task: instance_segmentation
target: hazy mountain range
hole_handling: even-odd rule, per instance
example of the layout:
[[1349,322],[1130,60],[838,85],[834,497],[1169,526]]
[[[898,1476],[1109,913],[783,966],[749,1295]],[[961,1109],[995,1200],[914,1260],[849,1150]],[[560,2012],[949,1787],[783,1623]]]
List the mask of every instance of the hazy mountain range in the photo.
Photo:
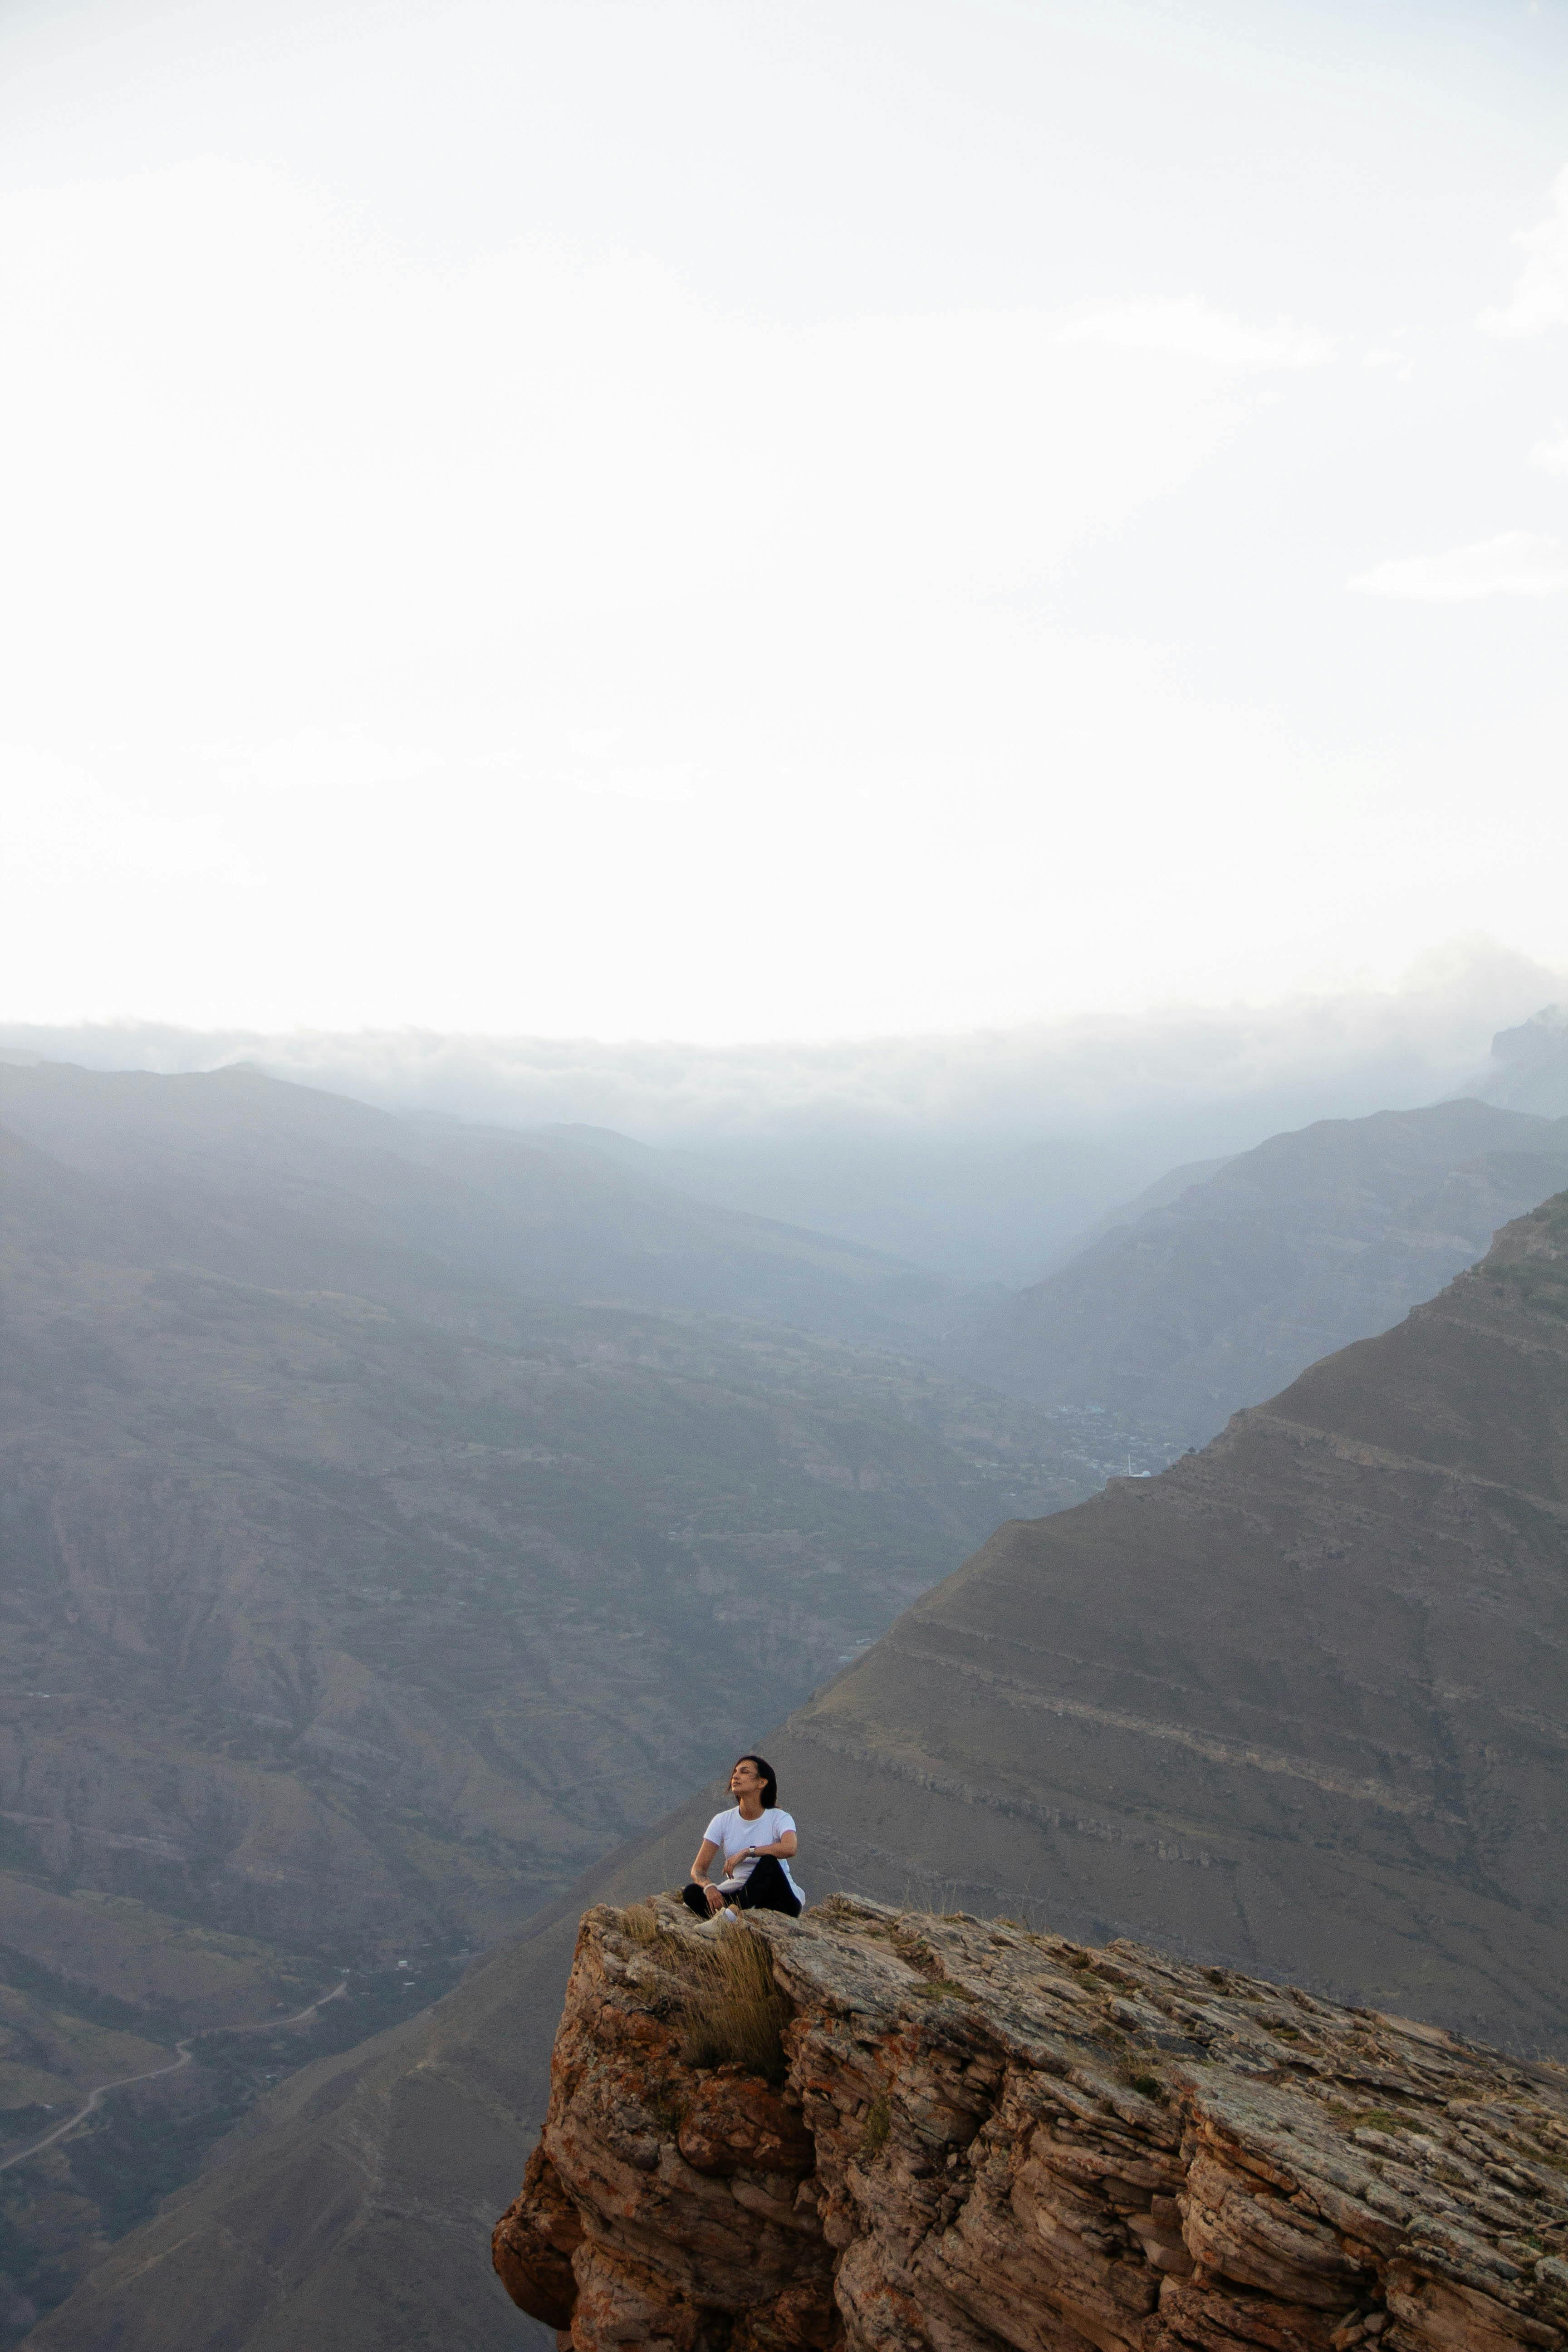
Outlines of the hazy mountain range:
[[[1012,1512],[1046,1510],[1097,1487],[1107,1468],[1057,1419],[937,1371],[886,1344],[948,1286],[854,1247],[710,1208],[615,1171],[567,1143],[415,1124],[247,1071],[165,1080],[44,1067],[0,1070],[0,1248],[5,1342],[0,1370],[0,1510],[8,1565],[0,1629],[1,2158],[43,2136],[85,2085],[155,2068],[181,2033],[287,2015],[348,1969],[352,1995],[313,2021],[306,2047],[354,2038],[433,1990],[837,1667]],[[298,2037],[205,2046],[204,2066],[114,2103],[120,2162],[94,2133],[0,2177],[0,2215],[20,2310],[58,2298],[90,2254],[175,2181],[266,2079],[305,2054]]]
[[[1192,1458],[1033,1525],[1011,1525],[764,1742],[804,1832],[799,1869],[812,1890],[834,1886],[1052,1923],[1097,1940],[1119,1933],[1512,2043],[1564,2050],[1560,1968],[1568,1856],[1561,1795],[1568,1491],[1568,1194],[1504,1232],[1486,1260],[1390,1333],[1334,1355]],[[518,2318],[483,2267],[484,2229],[542,2118],[545,2064],[578,1909],[679,1880],[717,1789],[710,1785],[656,1832],[578,1884],[552,1915],[488,1958],[452,1995],[386,2038],[297,2075],[199,2181],[106,2260],[33,2339],[59,2352],[196,2352],[219,2342],[237,2351],[517,2343]]]
[[964,1283],[1036,1281],[1111,1211],[1184,1164],[1242,1153],[1283,1130],[1464,1095],[1552,1118],[1568,1115],[1568,1029],[1553,1006],[1522,1023],[1501,1009],[1556,985],[1548,971],[1478,952],[1400,992],[1142,1018],[1095,1018],[1016,1031],[731,1047],[416,1033],[199,1033],[140,1022],[54,1029],[0,1023],[0,1056],[37,1057],[102,1072],[201,1073],[237,1063],[406,1117],[524,1130],[567,1128],[670,1189],[909,1259]]
[[[0,2176],[0,2253],[16,2297],[0,2341],[15,2341],[281,2074],[395,2021],[853,1658],[1001,1522],[1063,1509],[1123,1470],[1154,1471],[1239,1399],[1257,1398],[1337,1339],[1382,1328],[1486,1245],[1492,1225],[1568,1179],[1565,1123],[1472,1104],[1319,1125],[1214,1167],[1172,1171],[1071,1265],[1015,1298],[846,1241],[694,1196],[680,1156],[581,1127],[520,1133],[394,1115],[244,1068],[170,1078],[16,1064],[0,1068],[0,1501],[9,1570],[0,1633],[0,2159],[40,2137],[92,2084],[166,2063],[179,2035],[205,2032],[195,2066],[112,2099],[96,2126]],[[296,2030],[233,2034],[285,2017],[338,1982],[348,1990]]]

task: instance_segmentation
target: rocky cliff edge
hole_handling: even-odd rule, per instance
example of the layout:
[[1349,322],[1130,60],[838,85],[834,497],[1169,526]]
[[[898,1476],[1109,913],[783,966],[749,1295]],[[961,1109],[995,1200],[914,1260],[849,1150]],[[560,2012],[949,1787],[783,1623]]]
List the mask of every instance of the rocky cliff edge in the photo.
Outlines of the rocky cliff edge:
[[838,1896],[795,1922],[764,1916],[715,1937],[664,1897],[584,1916],[554,2055],[550,2114],[519,2198],[496,2228],[495,2264],[514,2299],[576,2351],[963,2352],[1008,2345],[1022,2352],[1552,2352],[1568,2338],[1568,2072],[1504,2058],[1427,2027],[1221,1970],[1182,1966],[1126,1942],[1096,1950],[1003,1922],[914,1915]]

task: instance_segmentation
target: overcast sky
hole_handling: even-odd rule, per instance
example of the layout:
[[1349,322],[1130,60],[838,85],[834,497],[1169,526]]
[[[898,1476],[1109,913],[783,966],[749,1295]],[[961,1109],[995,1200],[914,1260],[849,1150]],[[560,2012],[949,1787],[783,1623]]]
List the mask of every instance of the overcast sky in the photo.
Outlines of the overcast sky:
[[1458,939],[1568,967],[1568,11],[1523,0],[885,0],[10,1],[0,16],[0,739],[8,848],[0,1010],[10,1021],[396,1027],[720,1042],[942,1030],[1388,985]]

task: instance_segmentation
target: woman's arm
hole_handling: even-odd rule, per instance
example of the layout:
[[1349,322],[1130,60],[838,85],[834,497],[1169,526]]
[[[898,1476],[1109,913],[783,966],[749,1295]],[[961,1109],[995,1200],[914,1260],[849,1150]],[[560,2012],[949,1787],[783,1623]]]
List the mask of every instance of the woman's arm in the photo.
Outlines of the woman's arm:
[[758,1844],[745,1849],[759,1858],[769,1855],[786,1859],[795,1855],[797,1850],[797,1834],[793,1829],[782,1832],[775,1842],[767,1845]]
[[725,1899],[719,1887],[710,1881],[708,1873],[713,1858],[721,1852],[718,1845],[705,1838],[700,1847],[691,1868],[692,1881],[705,1889],[710,1914],[715,1914],[723,1907]]
[[710,1864],[720,1850],[716,1844],[705,1838],[700,1847],[691,1867],[690,1877],[698,1885],[708,1885],[708,1874]]

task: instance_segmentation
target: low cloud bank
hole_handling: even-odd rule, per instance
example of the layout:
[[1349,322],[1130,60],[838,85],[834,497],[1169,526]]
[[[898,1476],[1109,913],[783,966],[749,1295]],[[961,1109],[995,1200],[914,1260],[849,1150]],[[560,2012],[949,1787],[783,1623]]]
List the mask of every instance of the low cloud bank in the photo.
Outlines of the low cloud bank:
[[138,1022],[44,1027],[0,1024],[0,1048],[100,1068],[195,1071],[249,1060],[277,1076],[404,1111],[524,1126],[573,1121],[616,1129],[650,1143],[682,1144],[813,1135],[1106,1137],[1152,1126],[1215,1150],[1235,1149],[1278,1126],[1426,1102],[1484,1083],[1491,1034],[1568,993],[1568,974],[1484,943],[1444,951],[1392,991],[1347,992],[1255,1007],[1167,1008],[1139,1017],[1100,1017],[1002,1030],[799,1045],[785,1042],[731,1046],[435,1034],[416,1030],[358,1033],[197,1031]]

